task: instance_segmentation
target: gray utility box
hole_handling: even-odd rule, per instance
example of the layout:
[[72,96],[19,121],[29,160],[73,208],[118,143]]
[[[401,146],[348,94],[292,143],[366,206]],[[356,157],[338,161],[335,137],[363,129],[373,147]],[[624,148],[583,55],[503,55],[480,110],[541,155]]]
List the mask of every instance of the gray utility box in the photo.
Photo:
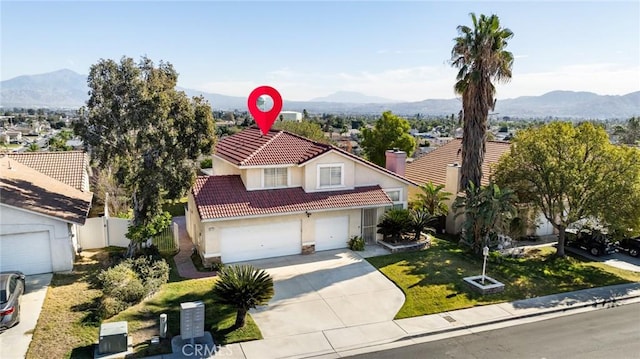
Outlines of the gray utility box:
[[101,324],[99,336],[99,346],[98,350],[99,354],[118,353],[128,351],[128,326],[126,321],[120,321],[122,322],[105,323]]
[[194,302],[189,302],[181,303],[180,328],[181,338],[186,339],[199,338],[204,336],[205,307],[203,301],[198,301]]

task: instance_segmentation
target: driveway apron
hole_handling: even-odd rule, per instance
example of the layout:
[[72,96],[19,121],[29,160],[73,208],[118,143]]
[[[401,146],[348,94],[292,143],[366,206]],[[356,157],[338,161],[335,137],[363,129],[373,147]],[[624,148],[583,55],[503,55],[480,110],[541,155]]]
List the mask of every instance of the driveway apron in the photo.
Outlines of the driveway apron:
[[394,284],[356,253],[348,250],[331,250],[308,255],[300,255],[245,262],[266,270],[273,276],[275,295],[269,303],[250,312],[260,329],[265,339],[316,332],[329,329],[343,328],[360,325],[391,321],[404,302],[404,294]]

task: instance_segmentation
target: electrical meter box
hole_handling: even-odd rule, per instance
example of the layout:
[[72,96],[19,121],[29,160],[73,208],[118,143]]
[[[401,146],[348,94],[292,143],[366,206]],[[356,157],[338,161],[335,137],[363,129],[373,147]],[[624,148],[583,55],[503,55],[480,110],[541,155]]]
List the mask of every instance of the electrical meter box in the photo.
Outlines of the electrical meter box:
[[126,321],[122,321],[120,322],[104,323],[100,326],[98,350],[99,354],[120,353],[128,350],[128,326]]
[[181,303],[180,326],[181,339],[186,339],[199,338],[204,336],[205,308],[203,301],[197,301],[195,302],[189,302]]

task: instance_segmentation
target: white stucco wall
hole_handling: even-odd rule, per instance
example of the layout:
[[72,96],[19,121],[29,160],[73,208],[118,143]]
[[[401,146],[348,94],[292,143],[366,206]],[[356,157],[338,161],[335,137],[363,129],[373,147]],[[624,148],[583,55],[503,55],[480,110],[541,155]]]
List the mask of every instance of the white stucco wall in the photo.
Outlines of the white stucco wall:
[[[71,236],[71,232],[70,224],[61,220],[36,214],[31,212],[20,210],[10,206],[0,205],[0,236],[14,234],[47,231],[49,235],[53,271],[55,272],[72,270],[75,257],[75,250]],[[39,248],[33,248],[34,252]]]

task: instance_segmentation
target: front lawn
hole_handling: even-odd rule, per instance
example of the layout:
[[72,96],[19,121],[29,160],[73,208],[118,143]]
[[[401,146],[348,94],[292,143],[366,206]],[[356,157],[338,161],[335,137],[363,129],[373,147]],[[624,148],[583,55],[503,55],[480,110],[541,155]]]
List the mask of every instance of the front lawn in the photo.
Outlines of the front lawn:
[[[69,274],[54,274],[51,284],[47,292],[46,299],[26,358],[76,358],[93,357],[93,344],[97,343],[100,321],[96,314],[101,292],[92,282],[95,275],[110,264],[110,253],[123,250],[113,248],[108,250],[84,251],[75,263],[73,272]],[[149,346],[149,338],[158,335],[159,314],[167,313],[169,337],[180,334],[179,321],[180,302],[204,300],[206,313],[205,326],[206,330],[210,330],[217,344],[222,344],[257,339],[261,339],[261,333],[249,314],[244,328],[237,330],[230,329],[235,320],[235,311],[226,306],[215,304],[210,294],[215,278],[184,280],[178,276],[172,259],[169,259],[171,269],[169,283],[162,286],[159,292],[145,301],[104,321],[109,322],[124,320],[128,321],[129,334],[132,338],[137,357],[171,352],[169,340],[163,340],[160,345]]]
[[491,255],[487,263],[487,274],[505,284],[505,289],[503,293],[484,296],[469,289],[461,278],[468,276],[480,275],[482,270],[482,258],[475,255],[449,241],[434,239],[430,248],[423,251],[400,253],[366,259],[405,292],[406,301],[396,316],[396,319],[436,313],[482,305],[529,298],[588,288],[640,281],[640,273],[621,270],[598,262],[592,262],[580,257],[555,258],[555,248],[548,247],[530,250],[524,258],[508,258]]

